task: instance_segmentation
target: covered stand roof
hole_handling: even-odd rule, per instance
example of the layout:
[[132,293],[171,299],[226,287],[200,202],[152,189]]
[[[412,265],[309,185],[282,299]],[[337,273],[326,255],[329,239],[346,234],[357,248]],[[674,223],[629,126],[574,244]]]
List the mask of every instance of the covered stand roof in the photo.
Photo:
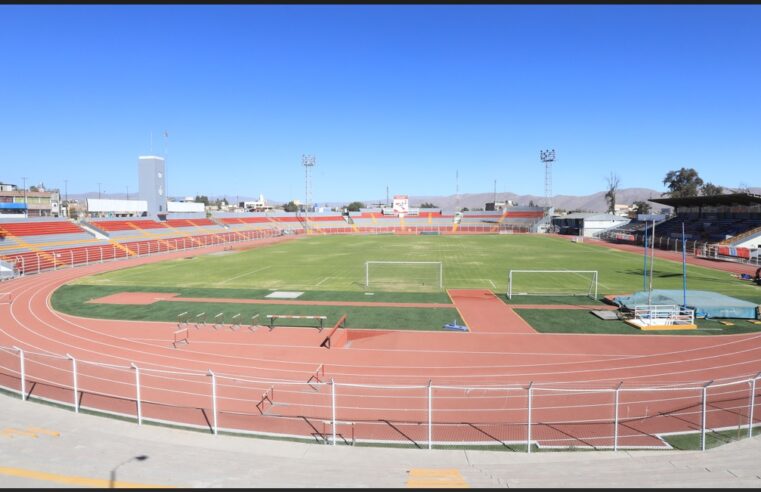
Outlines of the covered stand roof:
[[726,194],[711,196],[700,196],[672,198],[650,198],[649,201],[673,207],[686,206],[690,206],[745,205],[747,206],[761,203],[761,195],[746,193],[734,193],[732,194]]

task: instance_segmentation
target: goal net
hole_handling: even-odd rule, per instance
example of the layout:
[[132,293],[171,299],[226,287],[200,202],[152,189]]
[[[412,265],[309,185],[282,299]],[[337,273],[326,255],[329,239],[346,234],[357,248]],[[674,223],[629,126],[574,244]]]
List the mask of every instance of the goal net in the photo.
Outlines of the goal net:
[[574,270],[509,270],[507,293],[508,300],[517,295],[556,296],[586,296],[597,300],[598,288],[598,271]]
[[386,261],[366,261],[365,266],[365,287],[370,287],[386,289],[415,290],[443,289],[443,262]]

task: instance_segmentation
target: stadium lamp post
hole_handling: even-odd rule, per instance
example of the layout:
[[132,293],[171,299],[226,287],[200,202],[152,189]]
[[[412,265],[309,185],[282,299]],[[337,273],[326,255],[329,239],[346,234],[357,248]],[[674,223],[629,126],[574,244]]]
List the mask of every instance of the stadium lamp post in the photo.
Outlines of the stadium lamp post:
[[545,199],[548,209],[548,213],[551,207],[552,183],[551,170],[551,166],[555,159],[556,158],[555,149],[545,150],[540,151],[540,158],[545,166]]
[[315,165],[315,159],[314,155],[302,155],[302,163],[305,169],[305,208],[304,215],[305,227],[305,231],[307,234],[309,229],[308,220],[308,213],[310,193],[310,181],[309,177],[310,173],[310,169]]
[[98,193],[98,197],[100,200],[101,196],[101,184],[99,181],[98,186],[99,191]]

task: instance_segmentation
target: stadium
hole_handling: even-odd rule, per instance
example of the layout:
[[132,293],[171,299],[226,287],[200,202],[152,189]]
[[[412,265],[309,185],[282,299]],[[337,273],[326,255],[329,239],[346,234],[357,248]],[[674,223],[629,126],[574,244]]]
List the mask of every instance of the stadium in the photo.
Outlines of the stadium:
[[759,6],[431,5],[275,5],[2,5],[4,57],[0,186],[0,484],[5,487],[206,488],[728,487],[761,487],[761,188],[758,183],[760,66]]
[[[0,362],[3,391],[19,398],[130,421],[206,432],[349,446],[388,446],[427,449],[493,449],[531,452],[560,449],[702,449],[752,435],[758,424],[759,287],[741,279],[757,270],[757,249],[729,246],[724,259],[705,254],[706,246],[686,239],[656,251],[660,231],[686,220],[679,206],[671,220],[649,224],[651,241],[640,246],[630,227],[647,230],[647,220],[589,238],[542,232],[551,210],[543,207],[510,207],[490,212],[421,211],[413,216],[405,203],[401,212],[367,209],[351,214],[282,212],[82,219],[6,219],[0,222],[8,281],[2,283]],[[626,293],[683,292],[685,303],[673,299],[629,309],[612,301]],[[748,195],[732,202],[733,215],[757,221],[760,197]],[[691,298],[701,292],[712,292],[714,304],[695,306]],[[735,236],[755,242],[752,223]],[[702,198],[705,207],[723,207],[722,199]]]

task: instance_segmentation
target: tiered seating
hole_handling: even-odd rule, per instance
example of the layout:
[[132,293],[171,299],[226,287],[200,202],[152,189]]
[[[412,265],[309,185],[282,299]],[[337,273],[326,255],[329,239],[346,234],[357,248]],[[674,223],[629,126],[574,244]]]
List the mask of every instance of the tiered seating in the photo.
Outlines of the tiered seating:
[[735,236],[751,229],[761,226],[761,218],[743,218],[711,217],[678,216],[656,225],[655,232],[656,236],[671,237],[681,237],[682,231],[682,224],[684,223],[685,234],[689,239],[707,242],[718,242],[726,240],[730,236]]
[[152,220],[140,219],[107,220],[100,220],[95,219],[87,221],[106,233],[122,231],[134,231],[136,227],[140,229],[161,229],[166,228],[164,224]]
[[0,226],[11,235],[20,237],[27,236],[35,236],[53,234],[75,234],[84,232],[80,227],[67,220],[60,220],[56,221],[28,221],[20,222],[16,221],[10,222],[0,222]]
[[486,228],[492,226],[502,229],[509,229],[528,232],[540,220],[544,217],[543,209],[514,207],[501,211],[465,212],[462,215],[459,226],[467,230],[468,227]]
[[199,218],[197,219],[167,219],[164,223],[167,228],[182,235],[196,235],[212,233],[219,233],[225,231],[224,227],[206,218]]
[[102,244],[107,243],[97,239],[74,223],[65,219],[28,220],[9,219],[0,222],[0,256],[7,256],[30,252],[53,250],[74,246]]

